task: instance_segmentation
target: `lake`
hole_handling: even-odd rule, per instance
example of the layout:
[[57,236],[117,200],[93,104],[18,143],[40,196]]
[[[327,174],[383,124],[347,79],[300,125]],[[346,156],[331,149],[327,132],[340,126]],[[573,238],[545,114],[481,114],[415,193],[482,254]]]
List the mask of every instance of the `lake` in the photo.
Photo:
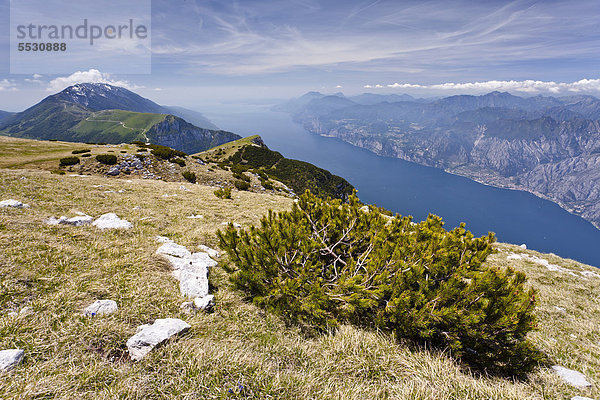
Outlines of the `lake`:
[[321,137],[308,132],[300,125],[293,122],[290,115],[263,110],[255,112],[236,112],[225,114],[205,114],[221,128],[245,136],[260,134],[268,147],[281,153],[286,157],[310,162],[348,180],[358,191],[358,195],[363,202],[376,204],[403,215],[412,215],[415,220],[423,220],[430,213],[441,216],[449,229],[465,221],[468,229],[478,236],[486,235],[490,231],[495,232],[498,241],[516,244],[525,243],[528,248],[577,260],[595,266],[600,266],[600,231],[587,221],[569,213],[553,203],[525,192],[490,187],[437,169],[423,166],[398,159],[378,156],[371,152],[351,145],[337,139]]

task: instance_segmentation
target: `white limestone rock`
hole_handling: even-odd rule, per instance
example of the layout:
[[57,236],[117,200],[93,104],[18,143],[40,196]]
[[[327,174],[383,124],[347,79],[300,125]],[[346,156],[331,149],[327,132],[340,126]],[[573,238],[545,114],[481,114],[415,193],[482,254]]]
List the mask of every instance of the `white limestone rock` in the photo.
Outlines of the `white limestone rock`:
[[214,295],[207,295],[203,297],[199,297],[195,298],[193,303],[195,308],[201,310],[205,311],[209,311],[213,308],[215,303],[214,300]]
[[142,359],[153,349],[158,345],[164,342],[174,336],[188,330],[192,327],[183,320],[172,318],[158,319],[151,325],[143,325],[138,328],[138,332],[126,342],[131,359],[137,361]]
[[507,260],[521,260],[522,258],[522,256],[518,254],[512,253],[511,254],[507,256]]
[[33,308],[30,306],[24,306],[19,312],[19,316],[25,316],[33,314]]
[[525,250],[527,249],[527,248],[526,244],[521,244],[519,247]]
[[102,230],[109,229],[129,229],[133,227],[131,223],[125,220],[119,218],[116,214],[112,213],[102,214],[98,219],[93,222],[93,225]]
[[24,355],[24,351],[20,349],[10,349],[6,350],[0,350],[0,371],[8,371],[12,369],[18,365],[21,361]]
[[97,300],[87,307],[84,311],[85,316],[91,317],[99,315],[105,315],[113,313],[117,311],[118,307],[116,302],[112,300]]
[[169,243],[174,241],[172,240],[167,237],[158,235],[157,237],[156,235],[156,241],[160,243]]
[[572,400],[594,400],[594,399],[587,397],[579,396],[575,396],[570,399]]
[[216,250],[204,245],[200,245],[199,247],[198,245],[199,250],[203,252],[208,254],[210,258],[219,258],[219,252]]
[[31,207],[27,204],[25,204],[20,201],[12,199],[10,199],[6,200],[0,201],[0,207],[4,207],[19,208],[19,209],[23,208],[27,208]]
[[64,220],[58,223],[69,225],[76,226],[81,226],[90,224],[93,222],[93,218],[88,215],[84,215],[86,216],[78,216]]
[[81,226],[91,224],[93,220],[91,216],[83,214],[85,215],[80,215],[75,217],[69,218],[65,216],[61,216],[60,218],[51,217],[43,222],[49,225],[62,225]]
[[580,372],[563,367],[561,366],[555,365],[551,367],[557,375],[563,379],[567,383],[575,387],[582,388],[590,387],[591,383],[587,381],[587,378]]
[[182,258],[191,256],[191,252],[185,247],[181,245],[179,245],[172,241],[168,241],[170,242],[166,242],[161,246],[160,246],[156,252],[156,254],[161,255],[168,255]]
[[209,291],[208,276],[208,272],[206,267],[202,265],[192,265],[189,267],[183,268],[179,271],[180,291],[182,296],[190,298],[203,297],[207,296]]

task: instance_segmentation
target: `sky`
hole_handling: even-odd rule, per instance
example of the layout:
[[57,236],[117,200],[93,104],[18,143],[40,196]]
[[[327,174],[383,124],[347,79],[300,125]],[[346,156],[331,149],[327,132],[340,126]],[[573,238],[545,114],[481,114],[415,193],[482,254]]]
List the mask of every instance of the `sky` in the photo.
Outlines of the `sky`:
[[[74,83],[87,81],[112,83],[127,87],[161,104],[183,106],[201,111],[214,105],[267,103],[298,96],[312,90],[327,93],[342,92],[348,95],[363,93],[405,93],[423,97],[459,94],[479,94],[498,90],[520,95],[565,95],[585,93],[600,96],[600,7],[597,0],[559,1],[464,1],[436,0],[432,1],[274,0],[211,1],[195,0],[151,0],[151,67],[143,73],[112,71],[96,59],[74,61],[65,56],[62,73],[45,73],[43,62],[36,64],[25,73],[10,74],[10,0],[0,0],[0,110],[20,111]],[[65,4],[60,14],[69,16],[71,1],[51,0]],[[40,11],[43,16],[57,11],[56,5]],[[133,42],[118,51],[133,51],[137,44]]]

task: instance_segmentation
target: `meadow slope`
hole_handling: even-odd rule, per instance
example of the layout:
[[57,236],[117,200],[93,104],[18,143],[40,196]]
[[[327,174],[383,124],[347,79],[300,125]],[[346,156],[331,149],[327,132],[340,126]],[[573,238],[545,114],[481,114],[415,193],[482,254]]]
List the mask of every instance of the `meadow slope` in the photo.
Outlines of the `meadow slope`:
[[[572,261],[502,243],[486,262],[502,266],[510,265],[527,273],[530,285],[539,290],[539,328],[530,339],[550,356],[551,362],[583,372],[594,386],[588,389],[576,389],[564,383],[548,367],[539,367],[523,381],[480,375],[461,366],[443,352],[418,349],[394,341],[389,335],[348,326],[326,335],[307,337],[298,329],[246,302],[228,281],[225,256],[210,273],[211,291],[217,297],[214,313],[185,314],[182,310],[178,283],[163,260],[155,256],[157,235],[166,236],[194,251],[201,245],[217,248],[216,231],[231,221],[246,227],[257,223],[268,210],[288,210],[294,200],[282,195],[234,191],[232,200],[215,198],[213,186],[176,182],[51,174],[47,169],[60,157],[82,146],[35,142],[28,151],[8,140],[0,143],[0,200],[14,198],[30,205],[29,209],[0,208],[0,349],[24,348],[25,361],[12,371],[0,374],[0,399],[165,399],[569,399],[576,395],[600,399],[600,279],[595,268]],[[127,356],[125,343],[141,324],[168,317],[181,318],[193,326],[189,332],[152,351],[143,361],[133,362]],[[133,229],[125,231],[99,231],[95,227],[49,226],[42,221],[52,216],[74,216],[80,211],[95,217],[111,211],[133,223]],[[108,316],[84,318],[81,311],[98,298],[114,299],[120,310]],[[15,148],[36,159],[33,163],[15,154]],[[562,268],[551,271],[540,259]]]

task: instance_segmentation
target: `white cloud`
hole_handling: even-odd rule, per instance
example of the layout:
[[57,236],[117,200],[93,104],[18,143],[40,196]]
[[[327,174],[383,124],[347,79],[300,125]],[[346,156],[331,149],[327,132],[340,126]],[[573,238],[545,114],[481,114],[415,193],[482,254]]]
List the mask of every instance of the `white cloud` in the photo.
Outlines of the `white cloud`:
[[[406,83],[395,83],[386,85],[387,88],[402,89],[411,89],[434,90],[465,92],[513,91],[528,93],[539,93],[548,92],[553,94],[570,93],[581,93],[600,92],[600,79],[584,79],[574,82],[563,82],[545,81],[529,80],[517,81],[513,80],[507,81],[489,80],[491,81],[458,83],[450,82],[438,84],[426,85]],[[364,88],[384,88],[384,85],[365,85]]]
[[46,91],[56,92],[78,83],[105,83],[130,89],[132,90],[142,88],[141,86],[137,86],[125,81],[112,79],[110,74],[104,73],[96,69],[91,69],[87,71],[78,71],[66,77],[59,77],[50,81]]
[[15,83],[14,82],[7,79],[4,79],[0,80],[0,91],[18,91],[18,90]]
[[43,75],[38,74],[34,74],[33,73],[32,78],[25,78],[24,81],[30,83],[40,84],[44,82],[39,78],[43,77]]
[[334,87],[338,88],[342,88],[342,86],[341,85],[337,85]]

